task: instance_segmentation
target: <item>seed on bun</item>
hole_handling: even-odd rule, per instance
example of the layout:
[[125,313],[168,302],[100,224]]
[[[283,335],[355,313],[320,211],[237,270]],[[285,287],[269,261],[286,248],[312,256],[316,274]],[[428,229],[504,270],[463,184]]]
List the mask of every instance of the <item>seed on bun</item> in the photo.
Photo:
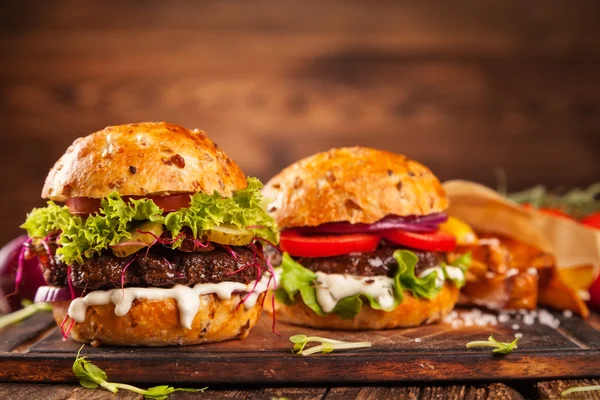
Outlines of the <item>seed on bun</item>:
[[305,158],[285,168],[267,183],[263,191],[265,198],[270,201],[268,211],[275,219],[280,228],[316,226],[330,222],[373,223],[388,215],[407,216],[421,216],[444,211],[448,208],[448,200],[444,190],[438,179],[427,167],[402,155],[363,147],[333,149]]
[[267,309],[284,322],[312,327],[334,329],[382,329],[414,326],[438,320],[453,309],[465,279],[464,272],[469,263],[466,257],[449,264],[445,254],[456,246],[455,238],[439,230],[439,225],[447,219],[448,199],[438,179],[427,167],[402,155],[363,147],[334,149],[305,158],[287,167],[266,184],[263,193],[268,202],[267,209],[281,230],[280,248],[284,256],[269,252],[274,263],[279,264],[275,307]]
[[157,346],[199,344],[245,337],[257,322],[271,279],[263,254],[261,239],[277,242],[278,234],[274,222],[262,207],[261,183],[255,178],[246,178],[238,166],[202,132],[163,122],[148,122],[108,127],[74,142],[51,170],[46,180],[42,195],[50,200],[47,207],[34,209],[22,226],[29,234],[27,256],[38,256],[47,285],[38,290],[35,300],[54,302],[54,317],[66,336],[85,343],[126,346]]

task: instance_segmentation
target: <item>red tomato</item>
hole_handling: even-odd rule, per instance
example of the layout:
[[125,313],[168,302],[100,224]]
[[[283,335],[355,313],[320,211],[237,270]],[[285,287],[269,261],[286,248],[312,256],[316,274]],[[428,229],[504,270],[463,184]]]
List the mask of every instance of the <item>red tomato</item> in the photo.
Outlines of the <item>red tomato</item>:
[[69,209],[70,213],[74,215],[89,214],[97,211],[100,207],[100,199],[97,199],[85,197],[78,197],[76,198],[70,198],[66,200],[66,205]]
[[[152,200],[155,204],[166,212],[175,211],[181,208],[188,207],[190,203],[190,198],[191,194],[187,193],[164,196],[150,196],[146,197]],[[66,200],[66,204],[70,211],[74,215],[89,214],[99,211],[101,199],[82,197],[78,197],[76,198],[71,198]],[[141,196],[123,196],[124,200],[145,198]]]
[[596,212],[587,216],[580,221],[583,224],[593,228],[600,229],[600,212]]
[[597,310],[600,310],[600,274],[588,289],[589,290],[590,298],[589,303],[591,307]]
[[301,235],[296,232],[287,230],[281,233],[280,240],[280,248],[291,255],[299,257],[324,257],[340,255],[355,252],[370,252],[376,250],[381,238],[375,235],[365,234],[332,235],[322,236],[307,236]]
[[445,252],[453,250],[456,246],[456,239],[453,235],[440,231],[429,233],[421,233],[409,232],[401,230],[391,230],[380,233],[384,238],[392,242],[412,248],[430,251],[441,251]]

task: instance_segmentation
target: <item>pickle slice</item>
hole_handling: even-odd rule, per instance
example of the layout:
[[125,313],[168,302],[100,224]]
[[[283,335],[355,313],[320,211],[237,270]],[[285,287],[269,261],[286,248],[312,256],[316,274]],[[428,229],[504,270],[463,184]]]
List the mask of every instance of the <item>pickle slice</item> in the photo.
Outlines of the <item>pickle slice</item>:
[[119,244],[110,246],[114,254],[118,257],[126,257],[155,242],[156,237],[160,237],[163,232],[164,228],[161,223],[145,221],[131,230],[132,238],[122,238]]
[[241,229],[229,224],[225,224],[217,227],[214,227],[209,230],[204,232],[203,237],[207,240],[220,244],[236,246],[243,246],[251,243],[254,238],[254,233],[246,229]]

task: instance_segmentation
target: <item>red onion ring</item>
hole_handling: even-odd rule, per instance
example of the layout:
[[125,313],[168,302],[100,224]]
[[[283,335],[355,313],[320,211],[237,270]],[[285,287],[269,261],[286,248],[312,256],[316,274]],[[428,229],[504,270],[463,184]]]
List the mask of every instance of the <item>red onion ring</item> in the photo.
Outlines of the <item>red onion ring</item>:
[[329,223],[313,227],[300,227],[292,229],[300,233],[336,233],[340,234],[359,233],[371,233],[397,229],[413,232],[419,232],[424,233],[433,232],[439,229],[439,224],[447,221],[447,215],[444,213],[435,213],[424,216],[414,216],[402,217],[393,215],[385,217],[378,221],[372,224],[341,222]]
[[[51,303],[57,301],[72,300],[72,296],[69,287],[40,286],[37,291],[34,298],[34,302],[47,302]],[[76,297],[80,297],[83,293],[80,289],[74,288],[73,289]]]

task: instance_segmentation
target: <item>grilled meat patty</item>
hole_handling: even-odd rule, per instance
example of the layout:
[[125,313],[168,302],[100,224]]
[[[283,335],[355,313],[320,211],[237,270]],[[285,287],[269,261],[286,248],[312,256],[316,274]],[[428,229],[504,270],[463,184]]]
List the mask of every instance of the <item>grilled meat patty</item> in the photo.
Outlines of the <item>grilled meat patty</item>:
[[[384,275],[392,277],[397,270],[398,264],[392,253],[397,249],[389,248],[381,248],[371,252],[352,253],[338,256],[313,258],[309,257],[299,258],[295,260],[306,268],[315,272],[319,271],[324,273],[333,274],[346,274],[358,276],[369,276]],[[428,268],[439,266],[442,261],[441,257],[438,253],[414,250],[411,250],[419,259],[415,268],[415,273],[418,277],[420,273]]]
[[[217,247],[212,250],[192,253],[162,248],[153,249],[146,255],[145,251],[140,251],[137,255],[121,258],[117,257],[108,251],[104,254],[88,259],[80,264],[72,264],[71,269],[71,281],[75,287],[88,290],[113,288],[122,286],[122,276],[124,286],[138,286],[169,287],[176,284],[191,285],[198,283],[216,283],[227,281],[249,283],[257,278],[257,262],[261,268],[266,268],[260,257],[256,257],[251,249],[244,247],[231,247],[236,254],[236,259],[223,248]],[[56,286],[67,286],[67,265],[61,263],[43,268],[44,276],[48,284]]]

